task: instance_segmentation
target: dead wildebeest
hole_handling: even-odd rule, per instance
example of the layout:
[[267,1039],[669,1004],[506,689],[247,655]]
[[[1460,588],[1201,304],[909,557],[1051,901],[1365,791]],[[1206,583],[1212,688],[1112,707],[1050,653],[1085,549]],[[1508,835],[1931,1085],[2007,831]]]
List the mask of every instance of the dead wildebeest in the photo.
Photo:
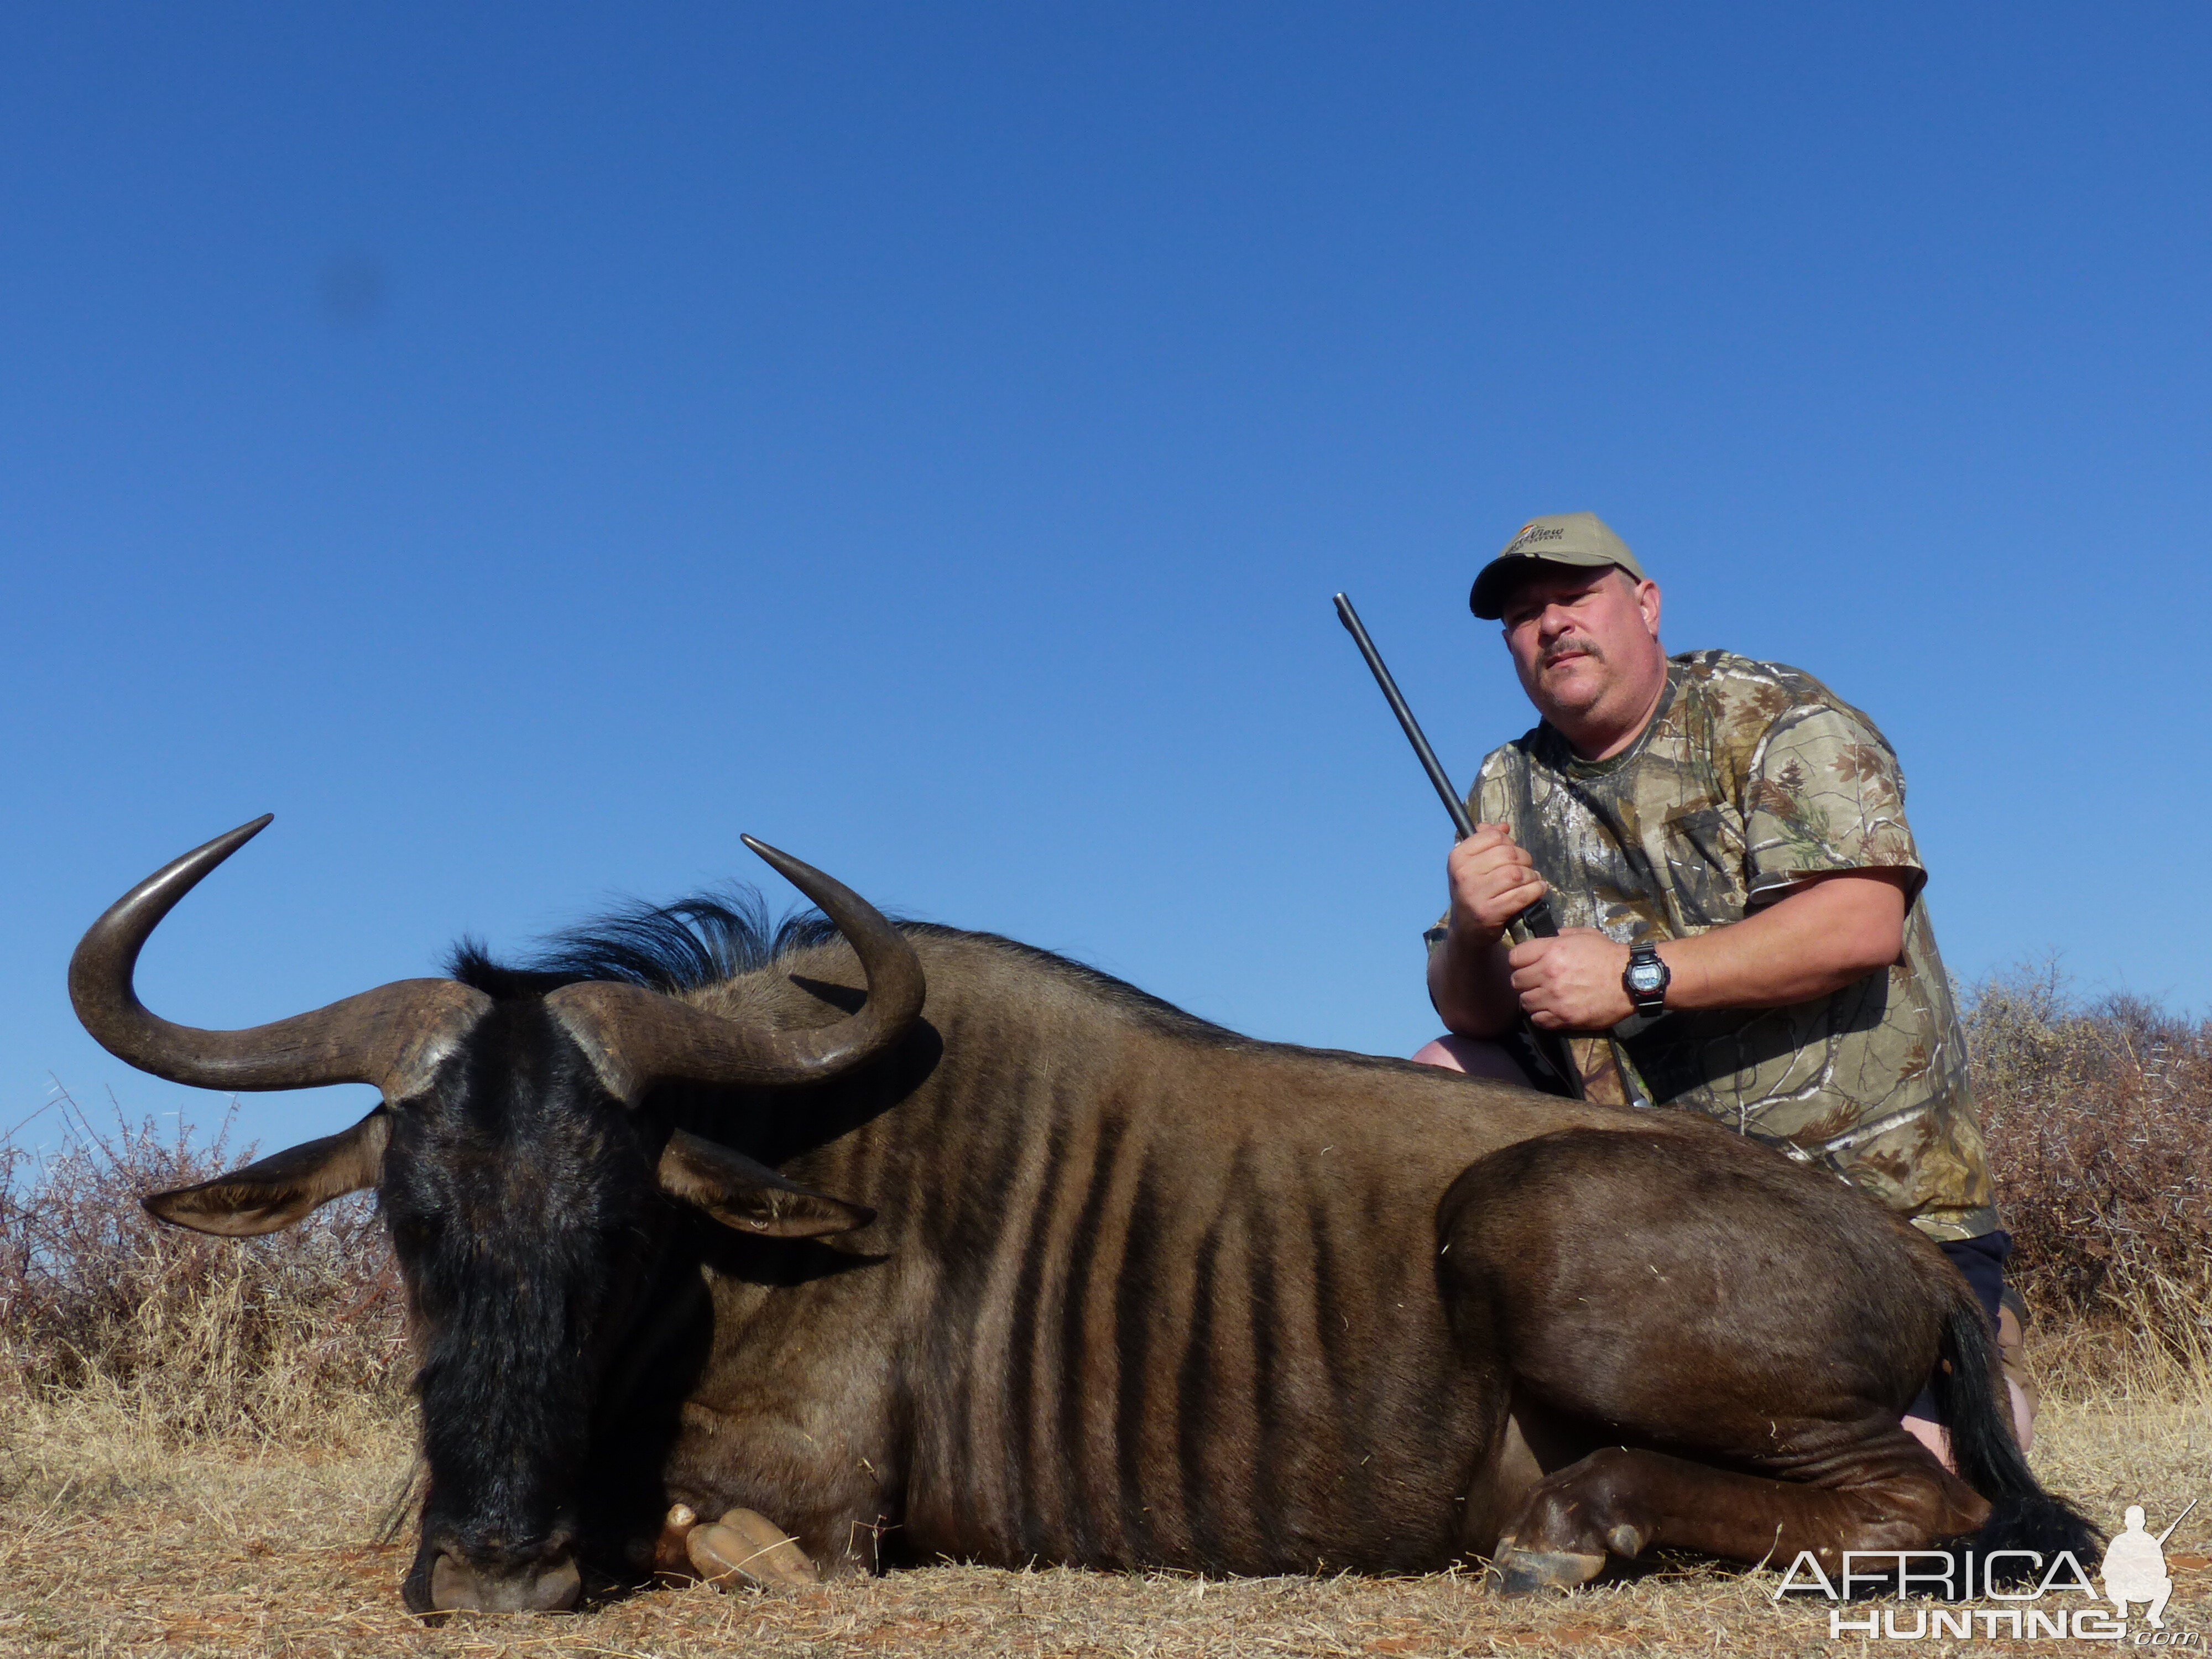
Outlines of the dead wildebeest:
[[[1417,1571],[1490,1557],[1508,1590],[1577,1585],[1619,1556],[1671,1546],[1747,1561],[1921,1547],[1996,1523],[2041,1526],[2046,1547],[2084,1541],[2079,1521],[2036,1486],[1996,1403],[1987,1331],[1972,1294],[1937,1250],[1860,1194],[1692,1115],[1597,1109],[1398,1061],[1248,1041],[1066,961],[988,935],[888,921],[834,880],[755,843],[830,920],[781,932],[705,902],[631,916],[519,970],[464,948],[449,979],[401,981],[295,1018],[238,1033],[186,1030],[149,1013],[131,988],[137,951],[163,914],[266,819],[183,856],[118,902],[79,946],[70,986],[87,1028],[122,1059],[166,1079],[228,1091],[373,1082],[384,1102],[353,1129],[147,1202],[165,1220],[234,1237],[280,1229],[343,1192],[374,1188],[410,1291],[428,1477],[409,1607],[559,1608],[574,1603],[586,1564],[634,1583],[686,1553],[673,1522],[719,1515],[687,1540],[700,1570],[787,1577],[943,1558],[1234,1572]],[[1943,1406],[1965,1480],[1941,1468],[1897,1419],[1941,1358]]]

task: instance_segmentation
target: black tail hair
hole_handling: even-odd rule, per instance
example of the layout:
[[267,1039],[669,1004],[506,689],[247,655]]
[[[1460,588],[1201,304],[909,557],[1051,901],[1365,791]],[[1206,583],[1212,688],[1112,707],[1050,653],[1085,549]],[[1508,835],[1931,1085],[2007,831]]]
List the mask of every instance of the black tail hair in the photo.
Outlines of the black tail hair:
[[[1963,1480],[1993,1504],[1989,1518],[1973,1537],[1942,1540],[1939,1548],[1970,1547],[1982,1558],[1995,1549],[2039,1552],[2045,1561],[2061,1551],[2072,1551],[2087,1571],[2105,1540],[2078,1508],[2042,1489],[2019,1448],[2007,1409],[2000,1409],[1996,1355],[1986,1316],[1976,1297],[1961,1286],[1946,1316],[1942,1346],[1943,1361],[1933,1382],[1942,1419],[1949,1434],[1954,1466]],[[2034,1578],[2038,1571],[2023,1558],[2011,1557],[1997,1577],[1999,1584]]]

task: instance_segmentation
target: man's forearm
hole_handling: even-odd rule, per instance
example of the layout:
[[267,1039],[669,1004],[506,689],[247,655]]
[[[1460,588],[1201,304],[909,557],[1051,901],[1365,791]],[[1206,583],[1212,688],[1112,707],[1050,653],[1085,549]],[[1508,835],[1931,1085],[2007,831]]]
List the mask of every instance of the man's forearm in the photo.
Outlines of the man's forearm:
[[[1737,922],[1656,945],[1657,953],[1670,972],[1663,1006],[1671,1011],[1771,1007],[1807,1001],[1839,989],[1893,961],[1901,951],[1906,888],[1917,878],[1917,871],[1863,871],[1821,878]],[[1574,927],[1553,938],[1528,940],[1510,951],[1509,992],[1539,1030],[1595,1031],[1617,1025],[1634,1011],[1621,976],[1630,960],[1630,947],[1595,929]],[[1438,1012],[1470,1020],[1466,1035],[1493,1035],[1502,1029],[1484,994],[1486,981],[1470,970],[1456,969],[1444,975],[1443,985],[1456,993],[1449,1007],[1440,994]]]
[[1810,1000],[1847,986],[1896,958],[1901,951],[1906,884],[1911,872],[1866,870],[1818,880],[1733,924],[1659,945],[1659,953],[1671,972],[1666,1006],[1682,1010],[1780,1006]]
[[1517,1023],[1520,1005],[1510,983],[1510,968],[1504,945],[1498,939],[1484,945],[1471,939],[1465,931],[1451,932],[1430,956],[1427,978],[1432,1003],[1448,1030],[1459,1036],[1486,1039],[1500,1036]]

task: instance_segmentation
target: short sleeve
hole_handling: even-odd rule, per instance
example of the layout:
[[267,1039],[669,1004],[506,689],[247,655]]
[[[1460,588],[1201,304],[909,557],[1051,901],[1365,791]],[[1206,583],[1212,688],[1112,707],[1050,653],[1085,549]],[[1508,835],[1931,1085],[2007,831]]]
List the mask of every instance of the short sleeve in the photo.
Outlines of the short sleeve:
[[1498,823],[1505,824],[1518,836],[1522,830],[1513,810],[1512,769],[1516,753],[1512,745],[1503,746],[1486,754],[1466,802],[1471,817],[1477,823]]
[[1746,787],[1745,813],[1750,897],[1754,903],[1780,896],[1782,890],[1810,876],[1849,870],[1901,868],[1914,872],[1913,892],[1925,881],[1925,872],[1903,811],[1905,784],[1894,753],[1873,727],[1831,705],[1817,704],[1793,708],[1777,720],[1754,755]]

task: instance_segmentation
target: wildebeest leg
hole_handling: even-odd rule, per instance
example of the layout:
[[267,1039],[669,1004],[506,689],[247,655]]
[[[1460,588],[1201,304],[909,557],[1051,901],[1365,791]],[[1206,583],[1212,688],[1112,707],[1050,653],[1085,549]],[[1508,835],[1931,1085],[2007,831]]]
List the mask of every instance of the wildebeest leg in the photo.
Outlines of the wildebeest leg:
[[684,1428],[664,1476],[670,1496],[708,1518],[743,1510],[765,1517],[821,1571],[832,1577],[869,1571],[878,1565],[877,1533],[888,1520],[884,1469],[896,1467],[896,1450],[881,1433],[856,1437],[842,1431],[830,1405],[839,1395],[826,1385],[791,1407],[764,1396],[736,1395],[735,1409],[726,1410],[695,1399],[684,1407]]
[[678,1502],[668,1510],[660,1534],[646,1547],[641,1555],[633,1557],[634,1562],[648,1563],[654,1579],[665,1586],[691,1582],[697,1577],[689,1560],[688,1538],[699,1523],[696,1512],[688,1505]]
[[702,1578],[723,1589],[755,1583],[771,1588],[797,1588],[819,1583],[819,1573],[811,1559],[790,1536],[753,1510],[739,1508],[729,1510],[718,1522],[695,1526],[688,1533],[684,1543],[690,1563]]
[[1471,1164],[1440,1206],[1439,1279],[1460,1340],[1471,1355],[1504,1358],[1516,1399],[1584,1430],[1589,1454],[1570,1467],[1544,1460],[1547,1475],[1500,1530],[1497,1554],[1512,1588],[1579,1583],[1599,1571],[1606,1554],[1668,1544],[1751,1561],[1809,1548],[1825,1561],[1848,1549],[1914,1548],[1980,1527],[1989,1506],[1899,1426],[1900,1412],[1937,1361],[1945,1316],[1971,1292],[1936,1248],[1841,1184],[1818,1179],[1752,1144],[1686,1133],[1573,1130],[1516,1144]]
[[1493,1556],[1504,1593],[1570,1588],[1595,1576],[1609,1552],[1632,1558],[1654,1547],[1678,1547],[1744,1561],[1790,1561],[1803,1549],[1832,1568],[1842,1553],[1921,1547],[1933,1538],[1972,1531],[1986,1514],[1986,1504],[1924,1455],[1901,1429],[1891,1431],[1895,1445],[1875,1447],[1847,1485],[1816,1486],[1726,1470],[1653,1451],[1616,1447],[1600,1450],[1540,1483],[1507,1527]]
[[1594,1449],[1589,1434],[1578,1434],[1525,1395],[1516,1395],[1510,1401],[1494,1451],[1482,1462],[1465,1498],[1461,1547],[1465,1556],[1491,1559],[1508,1527],[1522,1514],[1533,1493],[1548,1477],[1578,1462]]

